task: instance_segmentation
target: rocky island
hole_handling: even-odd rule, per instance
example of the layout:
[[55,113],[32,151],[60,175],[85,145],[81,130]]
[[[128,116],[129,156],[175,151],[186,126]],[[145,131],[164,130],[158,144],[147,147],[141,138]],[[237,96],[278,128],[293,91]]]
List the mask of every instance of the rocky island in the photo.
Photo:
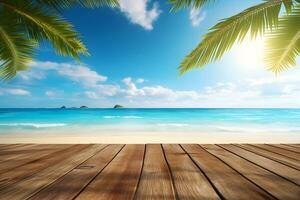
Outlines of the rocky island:
[[114,109],[125,108],[121,105],[118,105],[118,104],[113,107]]

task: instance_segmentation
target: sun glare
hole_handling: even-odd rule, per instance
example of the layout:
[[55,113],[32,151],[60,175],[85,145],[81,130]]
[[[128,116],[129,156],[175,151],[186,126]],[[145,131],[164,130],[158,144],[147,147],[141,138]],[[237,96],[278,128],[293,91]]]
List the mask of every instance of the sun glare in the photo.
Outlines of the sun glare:
[[247,70],[252,70],[260,68],[264,66],[263,58],[264,50],[264,38],[262,38],[262,37],[251,40],[250,37],[246,37],[246,39],[241,43],[237,45],[235,49],[236,53],[235,57],[239,67],[247,68]]

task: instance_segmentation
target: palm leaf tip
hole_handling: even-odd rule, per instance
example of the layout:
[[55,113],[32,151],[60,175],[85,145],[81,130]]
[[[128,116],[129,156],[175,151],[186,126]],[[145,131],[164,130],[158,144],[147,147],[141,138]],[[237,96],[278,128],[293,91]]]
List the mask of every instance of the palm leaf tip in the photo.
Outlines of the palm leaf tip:
[[[187,56],[185,58],[179,67],[180,74],[185,73],[194,68],[202,67],[210,63],[214,62],[218,60],[223,56],[225,52],[229,51],[236,42],[241,42],[249,32],[252,39],[263,34],[268,30],[270,30],[278,25],[278,19],[280,11],[282,5],[284,0],[269,0],[262,3],[249,8],[238,14],[228,18],[222,20],[217,24],[211,28],[209,32],[204,36],[202,42]],[[285,1],[288,3],[289,1]]]
[[85,45],[80,39],[78,32],[73,28],[71,24],[62,18],[59,13],[62,9],[77,6],[92,8],[103,6],[107,6],[114,7],[119,5],[119,0],[33,0],[35,1],[27,0],[0,0],[0,77],[4,79],[9,79],[16,75],[18,71],[28,69],[28,64],[32,59],[34,50],[37,44],[45,40],[50,42],[55,50],[56,53],[66,56],[70,56],[80,61],[80,55],[90,55]]
[[37,3],[42,6],[46,6],[47,8],[51,8],[55,10],[60,11],[64,9],[76,6],[79,6],[89,8],[96,8],[104,6],[112,7],[116,7],[119,6],[119,0],[36,0]]
[[37,41],[48,40],[52,45],[58,54],[66,56],[70,56],[78,60],[79,60],[79,54],[88,54],[87,49],[84,45],[79,39],[79,35],[74,29],[71,24],[66,21],[56,13],[51,13],[46,11],[42,8],[35,5],[35,4],[24,1],[18,2],[11,2],[5,1],[5,7],[10,11],[14,11],[14,17],[18,19],[25,26],[25,30],[30,37]]
[[300,53],[300,7],[298,4],[291,12],[289,15],[286,15],[281,18],[278,25],[278,29],[275,30],[267,34],[267,40],[266,45],[268,50],[266,52],[265,57],[265,61],[267,65],[268,69],[276,73],[279,73],[291,67],[296,65],[296,58]]
[[0,77],[5,80],[13,78],[17,73],[19,71],[29,69],[28,65],[32,58],[34,54],[34,50],[38,44],[34,40],[28,39],[23,36],[15,26],[7,25],[0,19],[0,61],[1,59],[0,66]]

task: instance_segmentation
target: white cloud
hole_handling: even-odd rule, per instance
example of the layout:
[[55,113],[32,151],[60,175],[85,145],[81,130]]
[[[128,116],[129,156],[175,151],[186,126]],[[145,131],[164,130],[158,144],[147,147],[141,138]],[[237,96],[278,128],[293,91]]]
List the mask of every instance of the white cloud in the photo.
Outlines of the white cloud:
[[83,94],[87,95],[85,96],[91,99],[95,99],[99,98],[97,94],[96,93],[96,92],[91,91],[87,91]]
[[136,83],[142,83],[146,81],[142,78],[138,78],[136,81]]
[[143,90],[139,89],[138,90],[136,86],[133,82],[131,77],[128,77],[123,79],[123,82],[126,86],[128,88],[123,91],[128,95],[126,96],[136,96],[145,95]]
[[126,88],[122,89],[121,92],[127,97],[137,97],[160,98],[174,100],[182,98],[197,98],[198,94],[194,91],[175,91],[171,89],[161,86],[147,86],[139,88],[137,88],[133,81],[131,77],[128,77],[123,79],[123,83],[125,84]]
[[39,71],[32,69],[29,70],[21,71],[18,73],[18,77],[19,77],[23,80],[27,81],[32,79],[41,80],[45,78],[46,76],[46,75],[43,71]]
[[88,87],[94,86],[98,84],[98,82],[103,82],[107,80],[107,77],[104,76],[99,74],[95,71],[92,70],[86,66],[82,65],[73,64],[65,63],[60,63],[45,61],[47,62],[33,62],[30,66],[34,69],[39,69],[38,73],[42,73],[43,71],[52,70],[56,71],[58,74],[74,81],[84,85]]
[[[90,89],[94,90],[93,92],[89,91],[84,94],[89,98],[94,98],[92,99],[98,98],[101,96],[113,96],[118,94],[120,89],[118,85],[104,84],[101,83],[107,81],[107,77],[100,74],[95,71],[91,70],[89,67],[82,65],[66,63],[59,63],[47,61],[44,62],[40,61],[35,62],[31,63],[32,70],[35,72],[32,74],[39,73],[43,74],[46,78],[46,73],[51,70],[56,72],[59,75],[66,78],[71,80],[81,85],[85,88],[90,90]],[[45,93],[48,97],[55,95],[53,91],[49,91]],[[34,77],[28,77],[31,78],[36,78]]]
[[198,98],[198,93],[194,91],[178,91],[174,90],[161,86],[156,86],[152,87],[144,87],[140,90],[144,91],[145,95],[151,97],[163,98],[171,100],[175,100],[185,98],[191,98],[193,99]]
[[[120,92],[123,96],[127,97],[126,104],[133,107],[255,107],[300,107],[300,82],[300,78],[297,79],[293,74],[288,76],[282,75],[279,80],[275,77],[258,79],[253,79],[231,82],[218,82],[214,84],[197,91],[190,90],[176,90],[158,85],[159,86],[153,86],[137,87],[131,77],[123,79],[123,83],[125,84],[125,88],[121,88]],[[255,84],[251,84],[255,80]]]
[[83,66],[73,65],[71,65],[66,64],[60,67],[62,68],[58,70],[58,73],[69,78],[74,81],[85,84],[85,85],[89,86],[96,85],[98,82],[102,82],[107,80],[107,77],[100,75],[97,72],[93,71],[87,67]]
[[7,88],[9,89],[3,88],[2,88],[0,92],[0,94],[5,95],[3,94],[16,95],[23,96],[27,96],[31,94],[28,90],[13,88]]
[[[82,101],[87,100],[94,103],[93,105],[104,101],[112,103],[118,103],[134,107],[300,107],[300,80],[299,71],[293,71],[292,73],[282,74],[277,77],[273,76],[259,76],[238,81],[224,82],[219,82],[203,87],[198,90],[178,90],[166,87],[162,85],[140,84],[144,82],[143,78],[134,79],[130,77],[124,78],[121,84],[102,83],[108,79],[85,66],[62,63],[44,62],[37,62],[33,64],[33,69],[39,72],[47,73],[50,69],[61,76],[76,82],[78,89],[84,89],[78,94],[88,98],[82,98]],[[30,95],[29,91],[22,89],[14,89],[0,88],[0,94],[4,95],[8,94],[15,95]],[[55,95],[55,90],[49,90],[44,94],[51,97]],[[81,99],[76,99],[76,101],[81,101]]]
[[200,25],[200,23],[204,20],[206,16],[206,12],[201,10],[202,9],[191,9],[189,15],[190,20],[192,25],[193,26],[195,27]]
[[[260,86],[274,84],[279,84],[296,83],[300,83],[300,76],[296,73],[292,75],[280,75],[277,77],[273,76],[275,77],[258,78],[254,79],[247,79],[248,82],[253,86]],[[299,73],[300,73],[299,69],[298,72]]]
[[45,94],[46,96],[51,97],[55,97],[57,95],[56,92],[52,91],[46,91]]
[[132,23],[137,24],[141,26],[147,30],[152,30],[153,28],[153,23],[158,17],[161,12],[158,7],[158,3],[154,3],[151,9],[147,9],[148,1],[149,0],[121,0],[119,1],[120,5],[120,9],[129,19]]
[[103,84],[99,84],[94,87],[93,86],[94,92],[95,90],[97,94],[101,96],[115,96],[119,94],[120,92],[120,87],[119,85]]
[[6,91],[5,89],[6,93],[14,95],[18,95],[25,96],[23,95],[27,96],[25,95],[30,95],[30,92],[26,90],[22,89],[6,89]]
[[[87,89],[92,89],[97,96],[89,92],[84,95],[90,98],[98,98],[102,96],[114,96],[119,94],[120,89],[119,85],[105,84],[101,83],[106,81],[107,77],[100,74],[92,70],[88,67],[84,65],[73,64],[67,63],[61,63],[46,61],[42,62],[42,61],[31,62],[32,71],[30,74],[26,74],[26,78],[22,78],[23,80],[36,79],[41,79],[34,75],[38,74],[45,79],[47,73],[50,71],[54,71],[59,75],[75,82]],[[46,91],[45,95],[53,97],[56,93],[52,91]]]

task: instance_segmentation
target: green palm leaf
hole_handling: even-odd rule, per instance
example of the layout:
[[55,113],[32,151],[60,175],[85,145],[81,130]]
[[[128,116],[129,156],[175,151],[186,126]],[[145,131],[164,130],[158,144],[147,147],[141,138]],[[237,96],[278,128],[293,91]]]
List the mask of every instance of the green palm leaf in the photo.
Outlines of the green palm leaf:
[[70,56],[76,59],[79,59],[79,53],[87,54],[87,49],[83,44],[78,38],[78,34],[69,23],[63,20],[59,15],[51,14],[47,12],[43,9],[26,0],[20,1],[13,1],[3,0],[2,2],[7,12],[11,12],[11,15],[15,18],[19,20],[24,27],[24,29],[30,37],[38,41],[47,40],[52,44],[55,49],[57,53],[62,54],[60,55]]
[[47,6],[53,8],[57,10],[61,10],[67,8],[78,5],[83,7],[92,8],[105,6],[114,7],[119,5],[119,1],[117,0],[37,0],[38,3],[42,6]]
[[71,24],[63,19],[58,13],[62,9],[77,5],[90,8],[102,6],[109,6],[113,7],[118,5],[118,0],[0,0],[0,51],[0,77],[7,79],[11,78],[16,75],[17,71],[27,69],[28,67],[28,63],[32,58],[35,45],[45,40],[50,42],[57,53],[66,56],[70,56],[78,60],[80,54],[88,55],[88,51],[84,44],[81,41],[78,33],[74,29]]
[[176,11],[183,8],[187,8],[191,7],[195,9],[199,9],[200,8],[206,4],[211,3],[213,3],[217,0],[169,0],[169,2],[172,6],[171,11]]
[[235,42],[239,42],[244,39],[248,32],[250,32],[252,38],[262,34],[267,30],[276,27],[278,23],[278,19],[281,7],[284,2],[287,12],[293,4],[293,0],[269,0],[255,6],[251,7],[240,13],[229,18],[224,19],[213,27],[211,28],[209,33],[205,35],[202,41],[182,62],[179,67],[180,73],[182,74],[194,68],[198,67],[202,67],[207,64],[215,61],[220,59],[223,55],[226,52],[232,47]]
[[2,14],[0,16],[0,72],[0,76],[4,79],[10,79],[16,75],[17,71],[24,70],[28,68],[28,64],[33,56],[34,50],[36,46],[36,42],[33,40],[24,37],[20,30],[16,29],[16,26],[12,26],[9,24],[7,24],[9,17]]
[[274,31],[267,34],[267,40],[266,44],[267,46],[266,57],[266,61],[269,69],[277,73],[296,65],[296,58],[300,53],[300,6],[297,5],[290,14],[285,16],[281,18],[278,25],[278,29]]

